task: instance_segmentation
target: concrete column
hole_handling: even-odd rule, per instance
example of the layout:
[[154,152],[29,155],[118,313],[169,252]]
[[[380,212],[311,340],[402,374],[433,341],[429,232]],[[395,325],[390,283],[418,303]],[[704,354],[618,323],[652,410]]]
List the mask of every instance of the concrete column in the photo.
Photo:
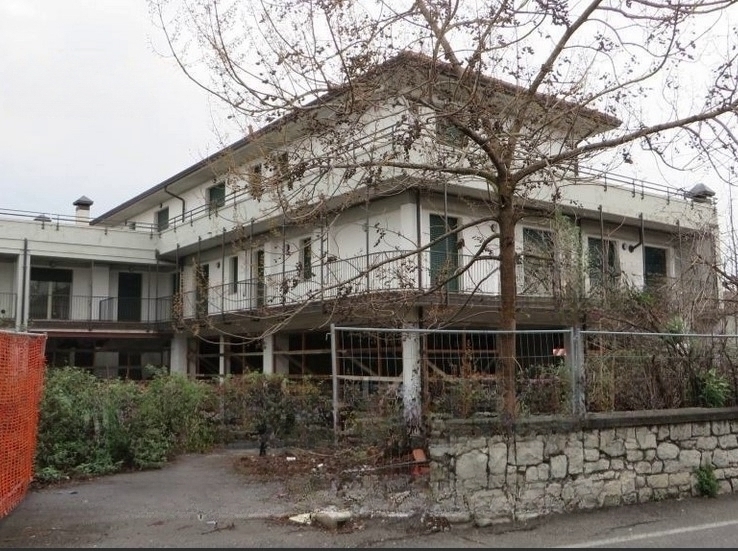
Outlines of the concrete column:
[[[421,357],[420,350],[420,334],[416,332],[405,332],[402,338],[403,384],[403,403],[405,420],[412,433],[421,427],[422,415]],[[415,323],[407,328],[418,328]]]
[[224,335],[220,335],[219,344],[219,374],[222,379],[226,374],[226,338]]
[[289,369],[288,358],[277,353],[281,350],[288,350],[289,344],[288,335],[279,334],[275,335],[268,335],[263,338],[263,374],[289,374]]
[[270,375],[275,373],[274,360],[274,335],[267,335],[262,339],[263,345],[263,373]]
[[171,342],[170,363],[170,372],[173,373],[188,374],[187,337],[183,334],[175,334],[172,338]]
[[[274,366],[277,374],[289,375],[289,360],[287,356],[276,353],[274,355]],[[283,334],[276,334],[274,342],[275,346],[274,351],[289,351],[289,339],[287,335]]]

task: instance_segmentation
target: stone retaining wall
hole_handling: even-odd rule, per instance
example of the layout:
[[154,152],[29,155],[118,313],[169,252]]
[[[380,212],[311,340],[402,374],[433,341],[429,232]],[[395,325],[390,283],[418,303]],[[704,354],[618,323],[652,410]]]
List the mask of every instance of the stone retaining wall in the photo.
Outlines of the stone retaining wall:
[[438,512],[462,520],[471,520],[481,527],[492,523],[528,519],[547,514],[688,496],[698,495],[695,470],[701,466],[712,465],[719,484],[719,493],[738,492],[738,408],[698,409],[590,415],[582,419],[542,418],[507,425],[494,418],[466,420],[433,418],[428,452],[431,463],[431,488]]

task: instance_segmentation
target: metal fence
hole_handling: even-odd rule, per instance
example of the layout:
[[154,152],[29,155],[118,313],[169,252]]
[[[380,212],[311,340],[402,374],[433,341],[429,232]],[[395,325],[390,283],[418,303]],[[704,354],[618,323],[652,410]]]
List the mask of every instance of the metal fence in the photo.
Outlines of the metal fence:
[[[521,331],[439,330],[332,327],[334,406],[339,424],[349,415],[388,415],[401,410],[407,393],[419,392],[424,414],[439,413],[462,417],[499,414],[502,410],[502,366],[505,360],[500,354],[500,341],[505,335],[515,340],[515,368],[516,416],[551,414],[583,414],[589,412],[698,407],[730,406],[738,404],[738,335],[600,332],[571,329]],[[419,379],[418,389],[407,389],[414,369]]]
[[613,411],[691,407],[735,406],[738,399],[738,335],[667,333],[626,333],[582,331],[584,387],[587,411]]

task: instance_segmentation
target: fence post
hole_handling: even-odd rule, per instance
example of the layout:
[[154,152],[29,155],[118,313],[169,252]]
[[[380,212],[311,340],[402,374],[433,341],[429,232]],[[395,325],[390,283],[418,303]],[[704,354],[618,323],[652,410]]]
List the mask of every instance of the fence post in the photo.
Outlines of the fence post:
[[421,427],[421,406],[422,398],[421,394],[420,351],[420,336],[416,326],[411,328],[417,330],[403,332],[402,337],[403,394],[403,408],[405,421],[408,428],[413,432]]
[[585,414],[584,372],[584,355],[582,335],[580,327],[574,327],[570,329],[569,340],[569,354],[567,355],[571,378],[572,392],[572,413],[576,416],[580,416]]
[[339,417],[338,384],[338,369],[337,350],[336,331],[335,324],[331,323],[330,327],[331,365],[332,371],[332,394],[333,420],[334,440],[337,444],[338,439]]

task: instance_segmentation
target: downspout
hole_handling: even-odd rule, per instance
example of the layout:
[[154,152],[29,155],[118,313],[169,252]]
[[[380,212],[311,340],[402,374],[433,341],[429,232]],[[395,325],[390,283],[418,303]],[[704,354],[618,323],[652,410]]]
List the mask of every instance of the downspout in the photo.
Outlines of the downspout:
[[23,258],[21,280],[21,292],[18,298],[19,310],[19,317],[16,317],[18,330],[25,331],[27,327],[26,308],[27,300],[26,296],[28,264],[28,239],[24,237]]
[[[287,252],[286,237],[286,215],[282,221],[282,272],[281,274],[282,278],[282,282],[284,285],[286,270],[286,256]],[[286,299],[286,293],[283,286],[281,292],[281,301],[284,306]]]
[[89,290],[90,294],[88,306],[88,321],[93,321],[93,313],[94,291],[94,280],[95,264],[94,260],[90,260],[90,279]]
[[641,246],[644,245],[645,231],[644,220],[643,215],[641,212],[639,215],[640,219],[639,238],[639,242],[634,245],[630,245],[628,248],[629,252],[633,252],[636,248],[641,247],[642,264],[642,283],[645,287],[647,273],[646,272],[646,260],[645,247]]
[[365,253],[366,287],[367,291],[369,291],[371,287],[370,274],[370,240],[369,231],[370,209],[370,204],[369,187],[366,188],[365,209]]
[[[160,310],[159,305],[160,300],[159,293],[159,258],[160,256],[158,248],[155,252],[156,263],[155,268],[155,282],[154,293],[155,297],[154,304],[154,322],[158,324],[160,315],[159,310]],[[163,365],[161,361],[159,365]],[[148,300],[151,301],[151,299]]]
[[603,285],[606,280],[606,274],[607,252],[604,236],[604,229],[603,208],[601,204],[598,207],[599,212],[600,230],[600,253],[601,257],[600,262],[601,266],[600,267],[602,278]]
[[416,248],[418,251],[418,289],[423,290],[423,280],[422,276],[423,272],[423,262],[422,264],[423,255],[420,249],[422,236],[421,231],[421,212],[420,189],[416,187]]
[[644,244],[645,229],[644,222],[643,214],[641,212],[639,215],[640,220],[639,237],[639,242],[634,245],[630,245],[628,248],[629,252],[633,252],[635,249]]
[[224,309],[225,308],[224,299],[225,293],[228,285],[225,280],[226,268],[225,263],[226,265],[225,257],[226,259],[225,250],[225,242],[226,230],[224,227],[223,229],[221,241],[221,280],[220,305],[221,319],[225,320],[225,316]]
[[185,200],[181,196],[177,195],[172,192],[168,190],[168,186],[165,186],[164,189],[165,193],[175,198],[180,200],[182,203],[182,214],[181,216],[183,224],[185,221],[185,208],[186,204]]

